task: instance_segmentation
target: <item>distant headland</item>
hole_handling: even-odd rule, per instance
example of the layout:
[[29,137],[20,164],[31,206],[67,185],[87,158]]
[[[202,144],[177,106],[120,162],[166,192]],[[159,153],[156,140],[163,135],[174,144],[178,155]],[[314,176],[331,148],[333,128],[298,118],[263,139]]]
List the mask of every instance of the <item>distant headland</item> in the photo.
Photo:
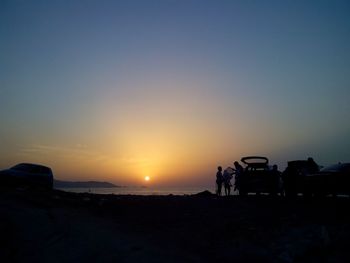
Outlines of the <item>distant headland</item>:
[[108,182],[88,181],[78,181],[76,182],[68,181],[54,180],[54,188],[108,188],[121,187],[119,186]]

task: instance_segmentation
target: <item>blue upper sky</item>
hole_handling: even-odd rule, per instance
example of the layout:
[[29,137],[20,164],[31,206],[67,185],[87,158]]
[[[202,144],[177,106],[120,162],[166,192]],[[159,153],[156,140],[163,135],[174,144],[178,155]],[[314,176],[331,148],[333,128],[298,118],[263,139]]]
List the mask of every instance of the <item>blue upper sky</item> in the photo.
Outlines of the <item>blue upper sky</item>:
[[[0,5],[0,166],[4,167],[25,160],[48,163],[63,175],[88,174],[85,163],[95,159],[95,167],[109,166],[107,174],[122,174],[127,177],[130,172],[124,160],[135,160],[142,169],[165,175],[167,171],[158,167],[177,164],[161,160],[160,156],[171,156],[176,159],[186,155],[183,149],[187,149],[189,163],[180,172],[193,174],[203,162],[209,179],[210,167],[219,163],[230,165],[236,159],[245,154],[263,154],[282,166],[287,160],[312,156],[322,164],[350,160],[350,102],[350,1],[170,1],[9,1],[1,0]],[[87,156],[78,160],[64,169],[66,152]]]

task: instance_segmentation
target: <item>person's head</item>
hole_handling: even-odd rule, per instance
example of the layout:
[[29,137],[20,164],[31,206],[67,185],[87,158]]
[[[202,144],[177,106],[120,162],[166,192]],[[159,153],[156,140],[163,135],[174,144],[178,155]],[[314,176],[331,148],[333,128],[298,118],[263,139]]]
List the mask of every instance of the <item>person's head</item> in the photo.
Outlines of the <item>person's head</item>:
[[307,161],[310,162],[314,162],[313,158],[312,157],[308,157]]
[[278,169],[278,167],[275,163],[275,165],[273,165],[272,169],[275,171],[279,170]]
[[222,167],[220,166],[217,167],[218,171],[222,171]]
[[238,161],[235,161],[234,164],[235,167],[239,166],[239,165]]

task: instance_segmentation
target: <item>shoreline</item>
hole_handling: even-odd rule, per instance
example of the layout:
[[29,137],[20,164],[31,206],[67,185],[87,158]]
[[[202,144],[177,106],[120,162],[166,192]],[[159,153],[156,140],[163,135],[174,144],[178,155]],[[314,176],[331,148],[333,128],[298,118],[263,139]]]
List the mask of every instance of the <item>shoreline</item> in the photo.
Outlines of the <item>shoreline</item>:
[[138,187],[128,186],[130,187],[110,188],[88,188],[84,187],[80,188],[55,188],[55,190],[60,190],[68,192],[83,193],[105,194],[126,195],[171,195],[169,194],[176,195],[191,195],[196,194],[200,192],[207,191],[214,193],[216,191],[207,187]]

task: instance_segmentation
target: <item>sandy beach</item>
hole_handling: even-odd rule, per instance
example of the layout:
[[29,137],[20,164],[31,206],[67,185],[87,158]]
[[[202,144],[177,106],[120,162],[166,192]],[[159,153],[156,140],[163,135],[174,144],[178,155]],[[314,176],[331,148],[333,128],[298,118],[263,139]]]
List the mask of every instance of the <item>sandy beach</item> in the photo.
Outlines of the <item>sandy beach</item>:
[[0,193],[0,254],[1,262],[215,262],[350,262],[348,249],[350,229],[350,215],[348,211],[350,202],[349,198],[335,198],[304,200],[288,200],[278,197],[258,196],[219,198],[207,192],[189,196],[151,196],[76,194],[56,190],[49,193],[35,193],[25,191],[2,189]]

